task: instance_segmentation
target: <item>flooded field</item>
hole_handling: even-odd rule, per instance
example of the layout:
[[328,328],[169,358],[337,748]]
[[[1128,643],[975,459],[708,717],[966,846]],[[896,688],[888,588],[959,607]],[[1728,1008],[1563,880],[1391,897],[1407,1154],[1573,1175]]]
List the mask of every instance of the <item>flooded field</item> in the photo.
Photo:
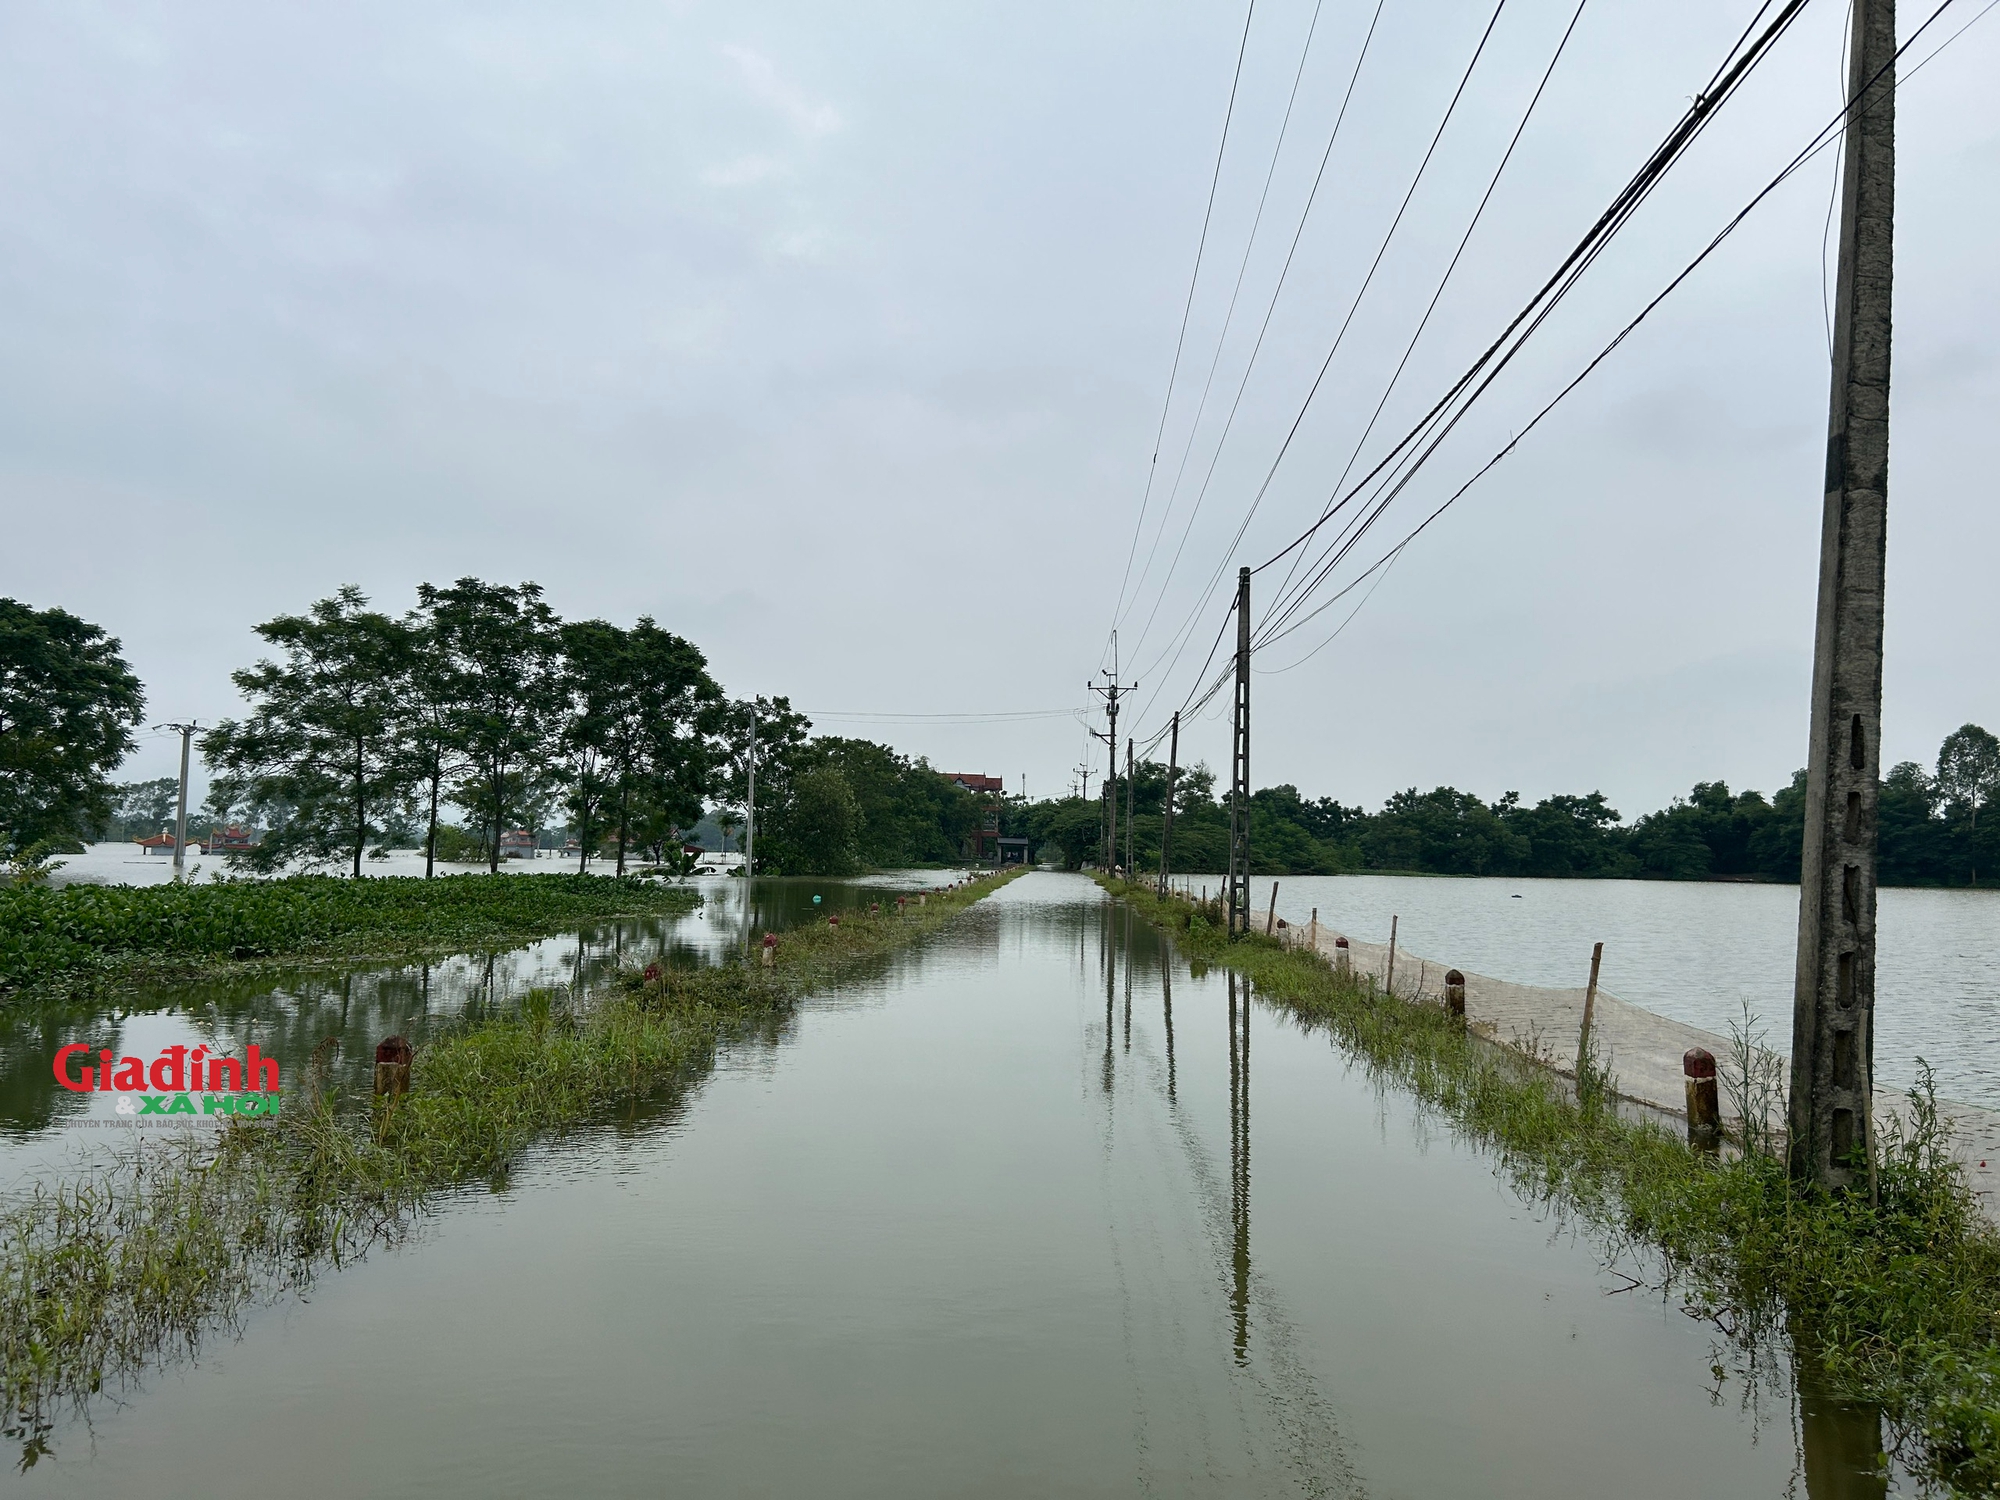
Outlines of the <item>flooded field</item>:
[[[50,1455],[13,1480],[23,1494],[152,1492],[174,1474],[204,1495],[506,1493],[877,1496],[967,1495],[1848,1496],[1884,1493],[1848,1461],[1879,1442],[1873,1415],[1798,1399],[1782,1364],[1751,1378],[1721,1332],[1606,1266],[1597,1248],[1517,1197],[1486,1157],[1218,971],[1197,975],[1084,878],[1040,873],[1013,884],[869,977],[807,1002],[779,1035],[727,1047],[714,1073],[667,1105],[538,1151],[499,1189],[447,1198],[410,1239],[252,1313],[240,1329],[49,1435]],[[609,934],[493,960],[501,990],[635,945],[739,941],[743,913],[713,912],[662,932]],[[309,1004],[298,1044],[333,1019],[361,1028],[361,1011],[304,990],[262,997],[266,1025]],[[379,981],[366,1029],[440,1014]],[[16,1151],[64,1132],[10,1113]],[[459,1004],[478,993],[478,960],[452,980]],[[810,907],[787,882],[777,912]]]

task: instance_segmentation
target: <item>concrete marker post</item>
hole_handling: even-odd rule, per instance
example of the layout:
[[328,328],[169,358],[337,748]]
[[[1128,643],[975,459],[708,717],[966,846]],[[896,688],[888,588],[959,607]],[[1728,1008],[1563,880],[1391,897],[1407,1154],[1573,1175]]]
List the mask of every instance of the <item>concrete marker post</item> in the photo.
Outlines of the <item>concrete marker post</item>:
[[1454,968],[1447,971],[1444,980],[1444,1003],[1447,1014],[1462,1021],[1466,1011],[1465,978],[1462,972]]
[[1721,1129],[1716,1060],[1706,1048],[1694,1047],[1684,1053],[1685,1092],[1689,1143],[1697,1147],[1713,1150],[1720,1144]]
[[1335,973],[1343,979],[1351,977],[1351,951],[1347,937],[1335,936]]
[[408,1093],[414,1048],[404,1036],[396,1035],[386,1039],[375,1048],[373,1091],[378,1096],[399,1096]]

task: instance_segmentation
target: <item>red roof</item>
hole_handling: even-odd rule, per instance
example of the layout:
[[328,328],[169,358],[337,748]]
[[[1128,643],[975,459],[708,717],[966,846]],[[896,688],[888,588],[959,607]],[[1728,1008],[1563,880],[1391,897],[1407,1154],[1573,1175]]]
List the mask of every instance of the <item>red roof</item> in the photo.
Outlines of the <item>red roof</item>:
[[173,834],[164,830],[160,833],[133,841],[141,847],[173,847],[176,841]]
[[970,773],[944,773],[948,779],[970,791],[1004,793],[1005,787],[1003,778]]

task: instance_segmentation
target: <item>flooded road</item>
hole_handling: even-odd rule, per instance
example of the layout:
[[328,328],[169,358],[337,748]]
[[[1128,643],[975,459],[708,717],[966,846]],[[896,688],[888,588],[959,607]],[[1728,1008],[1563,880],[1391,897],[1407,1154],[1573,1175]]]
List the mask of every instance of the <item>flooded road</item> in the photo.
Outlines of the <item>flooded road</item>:
[[1873,1437],[1866,1414],[1811,1411],[1813,1463],[1803,1465],[1797,1411],[1784,1382],[1748,1390],[1713,1329],[1606,1271],[1596,1253],[1517,1198],[1484,1157],[1218,971],[1198,976],[1084,878],[1039,872],[1005,888],[871,978],[807,1003],[777,1039],[730,1045],[712,1076],[663,1119],[591,1132],[534,1154],[500,1191],[451,1198],[408,1244],[322,1278],[308,1301],[273,1306],[126,1400],[52,1436],[55,1452],[12,1484],[43,1495],[174,1493],[938,1496],[942,1495],[1837,1496],[1883,1493],[1823,1470]]

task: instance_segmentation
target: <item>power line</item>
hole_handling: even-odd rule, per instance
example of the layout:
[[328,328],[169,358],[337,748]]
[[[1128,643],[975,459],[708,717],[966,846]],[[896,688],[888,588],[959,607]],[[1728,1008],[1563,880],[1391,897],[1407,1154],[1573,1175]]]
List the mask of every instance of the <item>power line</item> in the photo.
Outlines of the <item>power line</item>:
[[[1187,439],[1146,560],[1132,591],[1131,603],[1136,606],[1179,492],[1227,341],[1251,256],[1255,247],[1275,173],[1285,143],[1324,0],[1315,0],[1314,6],[1284,114],[1228,304],[1197,408],[1188,430]],[[1121,589],[1120,622],[1126,610]]]
[[[1265,636],[1258,646],[1267,646],[1297,631],[1378,569],[1391,565],[1404,549],[1504,458],[1640,326],[1643,322],[1709,258],[1759,205],[1818,153],[1839,141],[1857,104],[1880,77],[1934,24],[1954,0],[1944,0],[1892,55],[1888,63],[1868,78],[1806,145],[1717,232],[1706,246],[1608,342],[1575,377],[1562,387],[1520,431],[1365,573],[1292,625]],[[2000,2],[1991,0],[1985,7],[1910,70],[1912,77]],[[1328,642],[1323,641],[1299,661],[1307,660]],[[1384,500],[1375,515],[1390,502]]]
[[1114,606],[1113,623],[1115,629],[1148,504],[1167,417],[1170,410],[1194,295],[1197,286],[1221,170],[1230,130],[1251,23],[1254,16],[1255,0],[1248,4],[1221,137],[1219,142],[1194,266],[1184,304],[1183,314],[1153,450],[1148,467],[1147,481],[1117,601]]
[[1375,495],[1388,494],[1334,542],[1331,559],[1315,565],[1310,580],[1266,617],[1264,633],[1293,613],[1408,483],[1546,320],[1658,184],[1802,11],[1808,0],[1791,0],[1752,45],[1717,69],[1713,89],[1697,96],[1682,118],[1514,319],[1432,407],[1346,495],[1330,500],[1318,519],[1294,540],[1257,567],[1259,572],[1313,539],[1324,524],[1380,478]]
[[1422,182],[1508,0],[1499,0],[1465,69],[1402,200],[1349,307],[1325,359],[1314,378],[1235,533],[1195,605],[1193,613],[1198,614],[1211,597],[1261,505],[1312,404],[1419,186]]
[[[1312,186],[1303,205],[1287,253],[1263,315],[1258,334],[1232,400],[1231,407],[1174,554],[1135,648],[1135,657],[1147,639],[1205,500],[1221,451],[1226,444],[1250,378],[1266,339],[1278,300],[1287,281],[1305,227],[1315,203],[1383,9],[1385,0],[1378,1],[1350,76]],[[1192,628],[1212,591],[1212,583],[1171,640],[1183,640],[1186,632]],[[1158,659],[1165,659],[1165,648]]]

